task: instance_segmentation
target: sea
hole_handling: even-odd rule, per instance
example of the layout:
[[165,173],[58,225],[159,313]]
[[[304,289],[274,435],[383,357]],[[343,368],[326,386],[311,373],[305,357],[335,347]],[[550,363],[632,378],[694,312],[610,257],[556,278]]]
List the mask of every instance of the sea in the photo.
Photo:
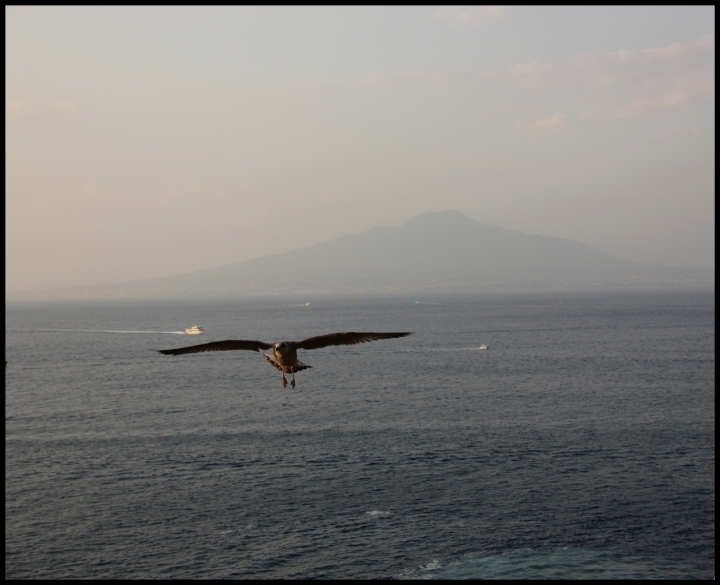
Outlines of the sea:
[[[639,290],[489,294],[470,296],[308,296],[6,304],[6,579],[713,579],[715,572],[715,289]],[[295,340],[342,331],[412,331],[409,337],[302,352],[298,357],[313,368],[296,374],[297,387],[282,387],[280,373],[255,351],[235,351],[166,356],[153,351],[227,339]],[[202,336],[183,334],[193,324],[205,328]]]

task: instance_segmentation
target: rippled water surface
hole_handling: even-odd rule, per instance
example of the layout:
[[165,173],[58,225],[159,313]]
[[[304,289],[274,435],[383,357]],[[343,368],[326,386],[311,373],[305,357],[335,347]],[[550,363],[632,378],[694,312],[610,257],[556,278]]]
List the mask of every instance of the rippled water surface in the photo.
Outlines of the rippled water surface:
[[[432,298],[310,298],[7,305],[6,317],[6,578],[712,578],[715,569],[714,482],[714,291],[579,293]],[[273,341],[350,331],[414,331],[406,338],[305,352],[299,357],[313,368],[297,374],[298,388],[282,388],[280,374],[257,353],[247,351],[168,356],[149,351],[231,338]],[[195,323],[206,329],[203,337],[177,334]]]

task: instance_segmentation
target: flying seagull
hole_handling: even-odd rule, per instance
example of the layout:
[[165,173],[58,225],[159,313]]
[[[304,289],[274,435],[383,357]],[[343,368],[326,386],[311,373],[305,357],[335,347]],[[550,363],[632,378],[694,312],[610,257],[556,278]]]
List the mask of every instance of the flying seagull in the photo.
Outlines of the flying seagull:
[[384,332],[376,333],[356,332],[330,333],[329,334],[310,338],[300,341],[283,341],[270,343],[254,340],[226,340],[207,343],[176,349],[158,350],[161,354],[170,355],[176,355],[214,351],[249,350],[254,351],[273,350],[273,354],[263,354],[269,363],[281,371],[283,388],[287,386],[286,373],[292,374],[291,387],[295,387],[294,373],[312,367],[301,362],[297,358],[297,349],[313,350],[331,346],[358,344],[383,339],[397,338],[407,336],[411,332]]

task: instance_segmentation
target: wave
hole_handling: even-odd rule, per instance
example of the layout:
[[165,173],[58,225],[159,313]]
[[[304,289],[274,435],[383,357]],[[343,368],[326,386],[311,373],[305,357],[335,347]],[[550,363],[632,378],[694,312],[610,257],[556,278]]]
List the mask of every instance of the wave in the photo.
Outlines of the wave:
[[492,554],[472,554],[442,563],[436,560],[397,576],[402,579],[602,579],[678,579],[699,578],[699,573],[691,566],[661,558],[618,551],[605,551],[564,548],[560,550],[540,551],[528,549]]

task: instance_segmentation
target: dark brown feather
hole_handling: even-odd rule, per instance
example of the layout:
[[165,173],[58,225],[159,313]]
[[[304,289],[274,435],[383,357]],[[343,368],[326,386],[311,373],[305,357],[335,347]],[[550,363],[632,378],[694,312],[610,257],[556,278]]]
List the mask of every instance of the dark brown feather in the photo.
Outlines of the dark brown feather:
[[294,365],[290,366],[284,366],[279,363],[272,355],[266,354],[262,354],[268,362],[282,372],[287,373],[296,373],[305,369],[311,368],[313,367],[298,361]]
[[334,333],[310,338],[295,343],[298,348],[309,350],[322,348],[330,346],[350,345],[368,342],[382,339],[397,338],[407,336],[411,332],[390,332],[386,333],[358,332],[344,332],[342,333]]
[[272,349],[272,345],[261,341],[249,340],[224,340],[197,345],[174,349],[162,350],[157,350],[161,353],[167,355],[178,355],[182,354],[215,351],[247,350],[256,351]]

